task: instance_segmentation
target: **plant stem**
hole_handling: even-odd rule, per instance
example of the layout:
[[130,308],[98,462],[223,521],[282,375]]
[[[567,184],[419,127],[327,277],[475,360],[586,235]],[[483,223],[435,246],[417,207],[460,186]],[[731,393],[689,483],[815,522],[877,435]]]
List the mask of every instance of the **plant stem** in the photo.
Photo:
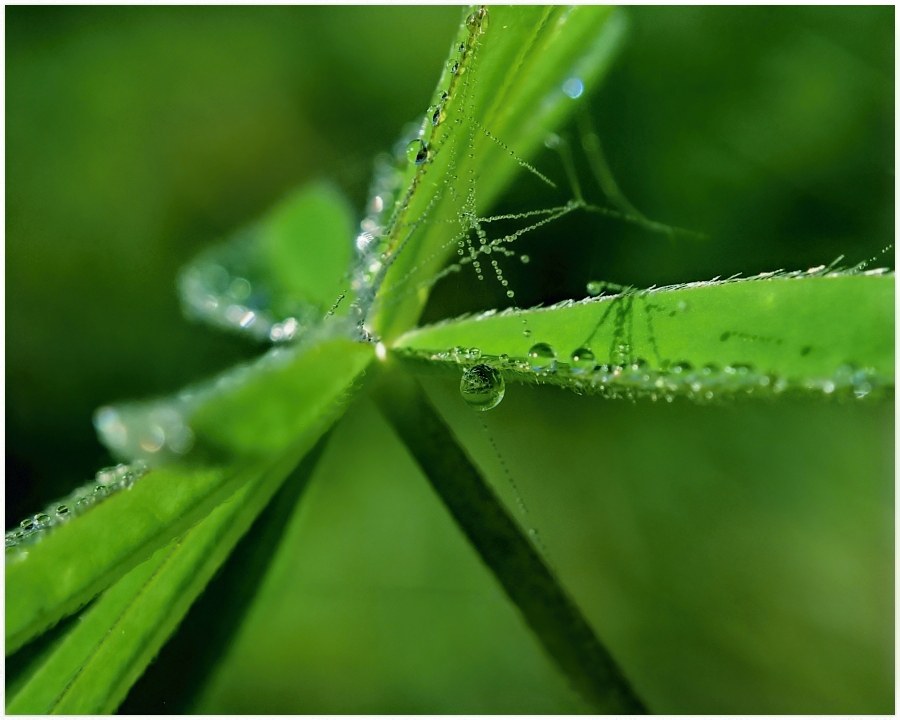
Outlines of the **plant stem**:
[[642,714],[648,710],[637,696],[608,650],[603,646],[578,608],[497,497],[428,399],[417,380],[400,372],[393,372],[375,389],[374,396],[381,410],[406,446],[457,523],[521,613],[541,644],[579,693],[601,713]]

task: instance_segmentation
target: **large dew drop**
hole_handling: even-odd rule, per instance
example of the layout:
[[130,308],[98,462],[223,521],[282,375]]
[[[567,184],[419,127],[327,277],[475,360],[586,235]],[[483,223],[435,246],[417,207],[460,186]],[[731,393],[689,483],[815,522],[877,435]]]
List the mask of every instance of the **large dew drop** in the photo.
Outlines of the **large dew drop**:
[[532,370],[539,372],[554,372],[556,368],[557,358],[556,352],[553,347],[546,343],[537,343],[531,347],[528,353],[528,360]]
[[576,374],[580,374],[592,372],[596,366],[596,359],[594,354],[589,348],[581,347],[572,352],[570,363],[570,371]]
[[428,158],[428,148],[425,142],[420,139],[414,139],[407,147],[407,151],[406,152],[408,161],[418,165],[423,164]]
[[463,398],[470,406],[480,411],[487,411],[497,406],[503,398],[505,391],[505,382],[501,374],[497,369],[485,364],[479,364],[466,369],[461,379],[460,386],[460,391]]

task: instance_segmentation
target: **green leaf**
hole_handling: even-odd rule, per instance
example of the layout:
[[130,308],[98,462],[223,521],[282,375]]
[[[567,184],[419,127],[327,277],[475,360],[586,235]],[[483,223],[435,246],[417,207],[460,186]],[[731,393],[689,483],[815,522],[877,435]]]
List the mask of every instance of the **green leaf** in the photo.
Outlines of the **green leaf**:
[[[7,564],[6,647],[7,654],[84,604],[141,561],[198,522],[215,507],[270,466],[275,458],[289,456],[299,448],[307,450],[332,422],[340,408],[339,399],[373,356],[371,346],[340,339],[276,355],[270,354],[222,384],[204,400],[188,419],[200,447],[194,455],[226,454],[231,460],[226,464],[188,468],[173,466],[153,470],[127,491],[120,492],[51,533],[28,549],[25,557]],[[133,435],[138,427],[123,425]],[[135,409],[132,419],[144,419]]]
[[[255,479],[246,484],[181,537],[156,551],[151,558],[132,570],[104,593],[80,618],[78,624],[62,639],[20,690],[8,700],[7,712],[29,714],[63,713],[92,714],[112,712],[180,621],[192,603],[296,463],[298,454],[296,449]],[[308,476],[321,452],[311,454],[300,471]]]
[[[477,214],[486,212],[515,174],[524,168],[550,182],[527,163],[549,133],[560,125],[579,105],[577,98],[588,95],[606,72],[622,38],[626,21],[620,11],[598,6],[532,7],[491,7],[484,16],[476,9],[459,31],[447,66],[438,84],[434,103],[423,127],[422,141],[427,147],[427,158],[420,164],[411,163],[399,184],[401,195],[384,230],[385,267],[380,304],[372,326],[388,341],[415,323],[427,297],[427,289],[464,235],[485,231],[474,224]],[[568,79],[581,83],[582,91],[565,93],[562,88]],[[433,124],[434,109],[439,108],[440,123]]]
[[[759,389],[784,389],[779,382],[832,392],[839,386],[851,387],[864,395],[873,383],[892,385],[894,368],[894,277],[839,274],[816,277],[785,277],[691,284],[565,303],[549,308],[469,317],[415,330],[397,340],[398,348],[427,359],[468,362],[465,354],[448,348],[479,348],[480,360],[498,364],[512,380],[560,384],[583,392],[632,383],[639,390],[643,381],[629,379],[628,370],[637,360],[636,374],[650,372],[647,390],[654,390],[654,374],[668,370],[667,377],[690,393],[692,382],[701,382],[701,391],[740,386],[743,376],[759,381]],[[557,372],[533,371],[541,360],[529,358],[529,350],[538,343],[549,344],[558,357]],[[576,350],[589,348],[598,364],[625,366],[623,374],[580,366],[571,356]],[[503,353],[514,359],[506,363],[496,360]]]
[[[237,233],[229,240],[202,253],[181,271],[178,283],[183,306],[188,316],[261,340],[280,339],[278,329],[273,337],[272,326],[294,317],[301,329],[321,319],[348,288],[346,275],[350,260],[353,213],[346,200],[333,186],[325,183],[314,183],[297,190],[277,205],[259,222]],[[248,311],[253,314],[252,322],[243,319]],[[346,301],[339,310],[345,311],[350,303]]]

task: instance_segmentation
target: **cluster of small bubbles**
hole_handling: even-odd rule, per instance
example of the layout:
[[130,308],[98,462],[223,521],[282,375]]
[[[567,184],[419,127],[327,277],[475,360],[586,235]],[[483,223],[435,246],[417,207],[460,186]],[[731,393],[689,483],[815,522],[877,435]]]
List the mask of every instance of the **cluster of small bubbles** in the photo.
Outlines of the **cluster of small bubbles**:
[[[129,488],[149,471],[147,464],[139,461],[128,465],[122,464],[101,470],[96,473],[94,480],[80,487],[61,500],[54,502],[43,511],[23,519],[17,528],[5,532],[5,543],[7,550],[23,551],[44,537],[54,529],[68,522],[99,502],[121,490]],[[7,553],[7,560],[13,560],[24,556],[23,552]]]
[[[580,393],[598,394],[611,399],[635,400],[645,398],[655,401],[673,402],[678,396],[700,403],[724,401],[747,397],[774,397],[786,394],[814,394],[848,400],[880,397],[890,389],[873,368],[860,368],[851,363],[844,364],[828,377],[791,378],[772,372],[763,372],[747,362],[734,362],[722,367],[714,363],[707,363],[697,369],[687,360],[669,362],[663,367],[655,367],[641,358],[618,364],[597,363],[592,351],[585,347],[574,350],[568,363],[558,363],[552,347],[544,342],[532,347],[524,358],[480,353],[476,364],[495,368],[499,372],[512,373],[517,380],[528,383],[560,385]],[[407,350],[403,355],[413,359],[438,360],[472,368],[463,349],[439,352]]]
[[192,449],[194,442],[194,433],[186,421],[184,403],[177,400],[151,405],[147,408],[130,412],[110,406],[101,407],[94,413],[94,424],[100,438],[114,454],[127,457],[148,458],[163,454],[163,451],[179,456],[185,455]]
[[466,26],[470,35],[479,35],[486,31],[488,26],[489,14],[487,6],[479,6],[479,8],[469,15],[466,20]]
[[533,345],[529,350],[527,354],[531,369],[537,372],[542,372],[551,373],[555,371],[557,366],[557,357],[555,349],[549,344],[541,342]]
[[460,392],[465,402],[478,411],[485,411],[495,408],[502,400],[505,393],[505,381],[500,371],[490,365],[481,363],[471,366],[464,371],[460,382]]
[[239,332],[260,341],[270,340],[269,334],[275,320],[268,309],[270,302],[268,293],[244,276],[230,273],[226,265],[242,265],[246,256],[252,252],[249,241],[245,238],[240,237],[223,247],[215,248],[203,254],[181,271],[178,278],[178,288],[184,312],[188,318],[205,322],[217,327]]

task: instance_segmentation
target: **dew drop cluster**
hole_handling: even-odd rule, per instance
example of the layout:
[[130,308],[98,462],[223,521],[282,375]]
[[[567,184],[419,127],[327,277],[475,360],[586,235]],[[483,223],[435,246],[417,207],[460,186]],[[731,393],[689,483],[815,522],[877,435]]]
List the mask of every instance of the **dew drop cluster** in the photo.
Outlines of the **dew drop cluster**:
[[145,462],[138,461],[130,464],[121,464],[98,471],[92,481],[80,487],[65,497],[50,504],[42,511],[23,519],[18,527],[8,530],[5,535],[5,541],[8,561],[24,557],[27,548],[39,541],[55,529],[87,511],[107,498],[131,487],[148,472],[149,468]]
[[385,153],[377,157],[365,215],[354,243],[356,254],[350,277],[351,288],[356,299],[351,307],[349,316],[362,340],[377,341],[375,334],[366,322],[375,301],[376,294],[393,259],[392,254],[401,251],[402,243],[392,248],[393,234],[400,225],[398,219],[427,166],[433,158],[439,145],[437,132],[446,120],[446,109],[453,85],[466,70],[468,58],[477,39],[487,28],[489,13],[486,7],[480,6],[467,17],[466,24],[467,37],[458,44],[447,65],[447,87],[439,91],[435,100],[428,108],[421,122],[409,124],[404,130],[392,153]]
[[277,285],[267,274],[258,257],[258,251],[255,247],[255,229],[251,228],[224,244],[200,254],[179,273],[177,284],[184,314],[189,318],[260,341],[277,343],[295,340],[309,325],[320,320],[321,311],[313,305],[297,302],[275,309],[271,289]]
[[534,344],[524,357],[485,354],[477,348],[458,347],[446,350],[397,349],[398,355],[407,359],[443,363],[464,367],[459,390],[465,401],[479,409],[492,409],[502,400],[507,380],[536,384],[553,384],[584,394],[596,394],[612,399],[663,401],[672,402],[677,396],[701,403],[747,397],[800,396],[817,395],[860,400],[877,397],[889,389],[874,370],[846,363],[837,368],[832,375],[823,377],[791,378],[761,370],[748,363],[736,362],[721,366],[712,363],[696,366],[687,361],[667,362],[657,368],[645,359],[637,358],[617,363],[600,363],[592,349],[585,347],[576,348],[561,361],[551,344],[540,342]]

